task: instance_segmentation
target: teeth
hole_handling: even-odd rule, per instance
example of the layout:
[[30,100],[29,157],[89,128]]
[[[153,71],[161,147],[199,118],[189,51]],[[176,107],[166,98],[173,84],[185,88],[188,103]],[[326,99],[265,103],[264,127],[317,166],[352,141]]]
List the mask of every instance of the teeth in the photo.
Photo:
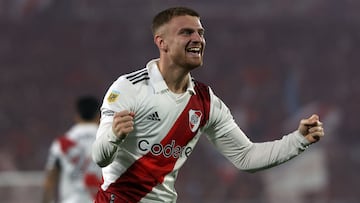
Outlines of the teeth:
[[189,48],[186,50],[193,52],[199,52],[200,50],[200,48],[198,47],[191,47],[193,48]]

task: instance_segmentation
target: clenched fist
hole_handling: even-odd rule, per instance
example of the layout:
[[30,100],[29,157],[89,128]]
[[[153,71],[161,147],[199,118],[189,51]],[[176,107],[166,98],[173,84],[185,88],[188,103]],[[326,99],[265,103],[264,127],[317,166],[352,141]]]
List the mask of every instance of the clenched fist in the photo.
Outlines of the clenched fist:
[[299,128],[298,129],[301,134],[311,143],[314,143],[320,140],[324,135],[324,131],[322,123],[319,119],[319,116],[315,114],[312,115],[312,116],[306,119],[302,119],[300,122]]
[[125,138],[134,128],[134,124],[133,120],[135,115],[134,113],[127,110],[123,110],[125,111],[117,112],[115,113],[113,119],[112,129],[115,135],[116,136],[121,139]]

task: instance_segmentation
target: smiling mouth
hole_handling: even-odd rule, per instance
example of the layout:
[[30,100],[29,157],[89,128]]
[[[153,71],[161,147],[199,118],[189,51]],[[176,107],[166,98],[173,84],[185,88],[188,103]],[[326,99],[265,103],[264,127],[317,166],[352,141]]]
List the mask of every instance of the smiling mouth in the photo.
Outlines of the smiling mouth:
[[199,47],[189,47],[191,48],[187,48],[186,51],[191,53],[200,54],[201,54],[201,48]]

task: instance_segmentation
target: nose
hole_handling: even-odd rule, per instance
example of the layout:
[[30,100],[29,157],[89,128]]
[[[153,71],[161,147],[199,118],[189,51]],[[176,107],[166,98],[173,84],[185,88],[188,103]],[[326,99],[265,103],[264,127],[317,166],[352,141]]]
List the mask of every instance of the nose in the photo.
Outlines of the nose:
[[192,40],[197,42],[201,42],[205,40],[204,39],[203,35],[199,34],[201,33],[195,32],[192,34]]
[[205,43],[205,40],[204,36],[198,33],[194,32],[192,36],[191,37],[191,41],[197,43]]

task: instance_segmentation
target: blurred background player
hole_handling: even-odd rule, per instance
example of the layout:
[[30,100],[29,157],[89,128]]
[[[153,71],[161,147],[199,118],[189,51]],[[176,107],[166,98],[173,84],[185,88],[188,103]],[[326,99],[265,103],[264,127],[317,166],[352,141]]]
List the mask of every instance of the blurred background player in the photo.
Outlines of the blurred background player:
[[94,96],[82,96],[76,102],[76,109],[77,113],[75,119],[75,124],[63,135],[54,140],[50,148],[46,168],[45,180],[44,184],[43,203],[55,202],[64,203],[83,203],[92,202],[95,194],[100,183],[101,177],[101,170],[91,159],[91,145],[95,138],[98,127],[100,115],[99,114],[99,102]]

